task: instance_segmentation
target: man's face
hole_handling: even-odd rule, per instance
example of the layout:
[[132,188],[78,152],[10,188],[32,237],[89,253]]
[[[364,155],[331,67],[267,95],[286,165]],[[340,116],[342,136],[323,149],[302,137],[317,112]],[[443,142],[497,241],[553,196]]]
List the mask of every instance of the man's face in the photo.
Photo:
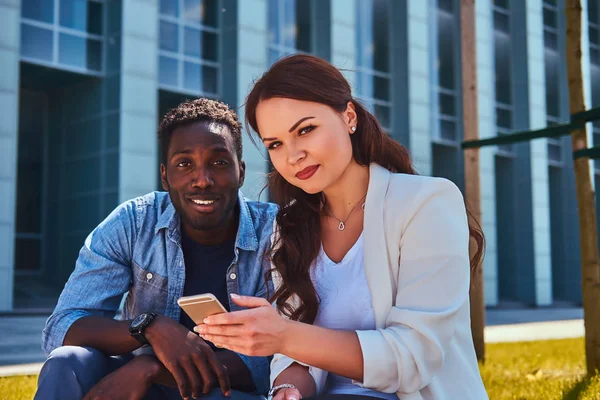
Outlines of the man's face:
[[168,191],[172,202],[181,219],[186,232],[200,234],[229,229],[234,219],[238,190],[244,182],[245,164],[238,161],[232,136],[227,124],[204,121],[177,128],[172,133],[165,163],[161,165],[161,179],[163,188]]

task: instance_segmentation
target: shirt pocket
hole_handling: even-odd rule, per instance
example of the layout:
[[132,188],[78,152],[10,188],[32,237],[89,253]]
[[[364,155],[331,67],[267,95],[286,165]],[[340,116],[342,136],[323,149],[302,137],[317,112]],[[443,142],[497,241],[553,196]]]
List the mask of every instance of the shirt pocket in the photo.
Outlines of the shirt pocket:
[[131,316],[134,317],[143,312],[153,312],[159,314],[164,314],[166,307],[166,303],[168,292],[168,278],[157,273],[143,268],[136,263],[132,261],[132,271],[133,275],[132,284],[127,299],[127,307]]

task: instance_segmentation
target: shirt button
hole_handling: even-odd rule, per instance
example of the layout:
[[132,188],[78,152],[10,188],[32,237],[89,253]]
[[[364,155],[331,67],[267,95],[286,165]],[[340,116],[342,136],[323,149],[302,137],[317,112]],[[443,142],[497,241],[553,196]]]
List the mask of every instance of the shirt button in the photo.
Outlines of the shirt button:
[[147,280],[151,280],[153,278],[153,274],[149,272],[146,276]]
[[235,273],[231,273],[229,277],[231,278],[229,279],[235,280],[237,276]]

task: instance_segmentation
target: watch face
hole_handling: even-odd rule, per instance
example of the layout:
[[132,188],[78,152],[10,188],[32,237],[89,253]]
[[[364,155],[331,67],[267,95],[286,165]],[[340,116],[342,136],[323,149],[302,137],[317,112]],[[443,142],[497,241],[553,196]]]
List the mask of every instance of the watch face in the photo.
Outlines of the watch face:
[[135,329],[142,325],[147,318],[147,314],[145,313],[143,313],[139,315],[132,321],[131,326],[131,328]]

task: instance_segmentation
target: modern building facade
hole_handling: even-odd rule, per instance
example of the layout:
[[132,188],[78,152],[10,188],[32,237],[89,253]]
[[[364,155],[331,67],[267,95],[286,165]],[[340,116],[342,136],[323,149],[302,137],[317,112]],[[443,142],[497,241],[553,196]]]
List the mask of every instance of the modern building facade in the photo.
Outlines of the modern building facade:
[[[164,112],[186,98],[205,96],[221,99],[240,110],[251,85],[279,56],[296,52],[316,54],[343,69],[358,96],[376,115],[388,133],[411,150],[418,173],[446,177],[464,189],[462,106],[459,0],[0,0],[0,311],[53,307],[51,300],[66,281],[86,235],[121,202],[159,188],[157,126]],[[519,305],[536,306],[581,302],[577,212],[569,137],[481,149],[482,224],[488,241],[485,263],[485,297],[487,306]],[[484,138],[569,120],[565,55],[564,0],[478,0],[476,14],[479,133]],[[584,0],[583,53],[587,105],[600,105],[600,0]],[[248,170],[244,193],[257,199],[269,167],[265,152],[246,139],[244,153]],[[600,122],[587,132],[600,143]],[[600,162],[594,170],[596,183],[600,185]]]

